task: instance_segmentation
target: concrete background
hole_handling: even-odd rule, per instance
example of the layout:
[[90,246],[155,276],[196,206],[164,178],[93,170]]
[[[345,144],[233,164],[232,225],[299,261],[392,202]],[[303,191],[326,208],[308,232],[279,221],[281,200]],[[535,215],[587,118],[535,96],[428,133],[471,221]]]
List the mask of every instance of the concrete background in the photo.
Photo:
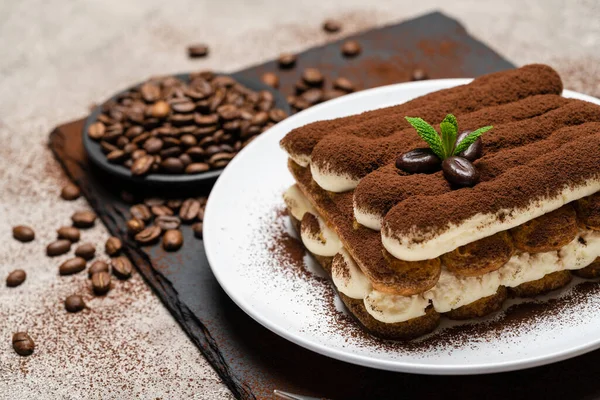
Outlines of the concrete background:
[[[22,0],[0,2],[0,278],[15,268],[27,269],[27,282],[15,290],[0,286],[0,398],[186,398],[207,399],[230,398],[227,389],[139,276],[117,286],[106,299],[94,299],[87,292],[85,275],[58,279],[57,267],[66,256],[50,259],[44,256],[44,246],[54,238],[54,230],[67,223],[74,210],[88,207],[83,199],[70,203],[59,200],[58,193],[66,178],[46,147],[47,134],[56,124],[84,116],[91,103],[100,102],[117,90],[153,75],[209,68],[228,72],[275,57],[282,51],[295,52],[336,38],[321,31],[320,24],[325,17],[342,20],[345,34],[406,19],[438,8],[458,20],[474,35],[517,64],[540,62],[551,64],[560,71],[567,88],[600,96],[600,9],[596,0],[560,1],[501,0],[408,1],[318,0],[289,1],[105,0],[68,1]],[[12,351],[10,338],[16,330],[28,330],[38,345],[34,356],[21,358]],[[79,315],[66,315],[61,300],[74,292],[85,294],[91,309]],[[36,241],[24,245],[11,239],[11,226],[19,224],[33,225],[37,234]],[[185,46],[197,42],[208,43],[211,53],[207,59],[188,60]],[[100,252],[108,234],[102,225],[83,233],[82,240],[97,244]]]

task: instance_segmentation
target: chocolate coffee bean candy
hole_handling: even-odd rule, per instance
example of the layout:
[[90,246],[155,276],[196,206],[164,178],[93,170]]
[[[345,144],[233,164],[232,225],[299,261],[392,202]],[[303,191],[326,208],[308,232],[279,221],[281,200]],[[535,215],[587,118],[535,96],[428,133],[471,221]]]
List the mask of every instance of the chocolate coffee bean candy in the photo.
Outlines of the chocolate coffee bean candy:
[[188,55],[191,58],[197,58],[204,57],[208,55],[209,49],[207,45],[203,44],[195,44],[197,45],[192,45],[187,47]]
[[425,70],[419,68],[412,70],[411,79],[413,81],[419,81],[428,79],[428,76]]
[[324,77],[322,73],[318,69],[314,68],[308,68],[304,70],[302,76],[303,82],[310,86],[317,87],[322,85],[324,81]]
[[418,148],[398,156],[395,167],[409,173],[432,173],[440,170],[441,166],[441,161],[437,155],[429,148]]
[[76,228],[71,226],[63,226],[57,230],[57,237],[60,239],[64,239],[68,240],[73,243],[79,241],[80,239],[80,233],[79,229]]
[[78,211],[73,214],[71,218],[74,226],[78,228],[89,228],[94,226],[96,218],[97,218],[95,212],[84,210],[86,211]]
[[179,217],[172,215],[162,215],[164,216],[160,216],[156,217],[154,221],[155,225],[159,226],[163,231],[176,229],[180,227],[181,221]]
[[115,276],[120,279],[127,279],[131,276],[133,269],[132,263],[128,258],[124,256],[120,256],[112,259],[111,261],[112,271]]
[[105,244],[105,250],[106,254],[110,256],[114,256],[116,255],[121,251],[122,247],[122,242],[119,238],[112,236],[107,239],[107,240]]
[[185,168],[183,162],[178,158],[173,157],[169,157],[162,161],[160,165],[163,170],[168,173],[173,174],[178,174],[183,172]]
[[151,211],[155,216],[159,216],[172,215],[174,214],[172,210],[168,207],[164,205],[159,205],[151,207]]
[[192,229],[196,238],[202,239],[203,235],[203,223],[201,222],[197,222],[192,225]]
[[167,230],[163,236],[162,241],[162,245],[164,250],[169,251],[175,251],[182,247],[183,241],[183,236],[180,231],[176,229]]
[[21,225],[12,228],[13,237],[17,240],[21,242],[28,242],[33,241],[35,237],[35,233],[33,229],[27,226]]
[[273,122],[277,123],[287,118],[287,113],[280,109],[276,108],[269,111],[269,117]]
[[328,19],[323,22],[322,26],[323,30],[329,33],[333,33],[338,32],[341,30],[342,26],[340,22],[332,19]]
[[72,243],[70,240],[64,239],[60,239],[51,243],[47,246],[46,251],[47,256],[52,257],[60,255],[65,254],[69,251]]
[[201,207],[200,203],[198,200],[190,198],[184,201],[180,209],[179,214],[180,219],[184,222],[191,222],[195,220]]
[[138,204],[131,207],[130,208],[130,213],[133,218],[146,222],[150,221],[152,217],[152,214],[150,208],[144,204]]
[[151,226],[144,229],[135,235],[134,238],[138,243],[144,245],[151,244],[157,241],[160,236],[162,231],[160,227],[156,226]]
[[16,353],[22,356],[28,356],[33,353],[35,348],[35,344],[31,337],[25,332],[18,332],[13,335],[12,340],[13,349],[14,349]]
[[95,273],[102,272],[108,272],[110,271],[108,263],[105,262],[100,260],[97,260],[89,267],[88,272],[88,276],[91,278]]
[[470,161],[461,157],[453,156],[445,159],[442,163],[442,168],[444,176],[448,182],[460,187],[473,186],[479,182],[480,174]]
[[323,91],[320,89],[314,88],[316,89],[311,89],[303,93],[300,97],[310,105],[314,105],[322,101],[323,99]]
[[208,164],[204,163],[190,163],[185,169],[185,173],[188,174],[193,174],[202,173],[207,171],[211,168]]
[[343,55],[347,57],[354,57],[356,56],[360,53],[362,49],[360,45],[357,41],[353,40],[348,40],[343,43],[341,49]]
[[88,136],[92,139],[97,141],[101,140],[105,133],[106,129],[105,125],[101,122],[95,122],[89,126],[88,131]]
[[295,54],[289,53],[283,53],[278,57],[278,61],[279,67],[283,69],[292,68],[296,63],[297,58]]
[[[458,154],[458,156],[462,157],[472,162],[473,162],[481,157],[483,153],[483,142],[480,136],[475,142],[470,145],[467,149]],[[472,132],[467,130],[460,133],[457,137],[456,143],[458,144]]]
[[76,257],[65,261],[60,265],[59,270],[60,275],[71,275],[80,272],[84,270],[86,266],[86,260],[81,257]]
[[279,86],[279,79],[278,77],[275,73],[269,72],[265,73],[261,76],[261,81],[267,85],[272,87],[274,88],[278,88]]
[[158,101],[152,105],[150,109],[150,113],[153,117],[158,118],[164,118],[168,116],[171,110],[169,105],[167,102],[160,100],[162,101]]
[[16,269],[10,273],[9,274],[6,279],[6,285],[9,287],[16,287],[22,284],[26,279],[26,273],[24,270],[20,269]]
[[69,201],[74,200],[80,197],[81,193],[81,192],[78,186],[71,183],[69,183],[62,188],[61,193],[61,198],[62,198]]
[[65,303],[65,308],[68,312],[72,313],[76,313],[81,311],[86,308],[86,305],[82,297],[78,295],[69,295],[65,300],[64,305]]
[[333,83],[333,88],[345,92],[349,93],[354,91],[355,89],[354,85],[349,79],[342,77],[338,77],[340,78],[335,79]]
[[110,280],[111,282],[110,275],[106,272],[97,272],[92,275],[91,281],[93,290],[96,295],[103,295],[107,293],[110,289]]
[[132,175],[137,176],[142,176],[150,172],[150,170],[154,162],[154,157],[151,155],[144,155],[134,161],[133,165],[131,167],[131,171]]
[[127,230],[130,235],[134,235],[140,232],[144,229],[145,229],[145,224],[142,220],[137,218],[133,218],[133,219],[128,220],[126,224]]

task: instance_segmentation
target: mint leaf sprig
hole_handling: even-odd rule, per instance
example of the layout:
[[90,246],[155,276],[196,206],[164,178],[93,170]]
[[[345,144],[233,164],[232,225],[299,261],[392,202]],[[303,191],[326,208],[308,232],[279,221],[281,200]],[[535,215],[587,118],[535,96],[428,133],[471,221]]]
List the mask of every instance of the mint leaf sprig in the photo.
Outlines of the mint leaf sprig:
[[421,118],[409,117],[405,117],[408,122],[414,127],[421,138],[428,144],[431,149],[442,161],[449,157],[457,155],[464,151],[472,144],[480,138],[482,134],[492,129],[494,126],[488,126],[482,127],[470,133],[457,144],[456,141],[458,134],[458,123],[456,117],[452,114],[448,114],[440,124],[441,137],[433,127]]

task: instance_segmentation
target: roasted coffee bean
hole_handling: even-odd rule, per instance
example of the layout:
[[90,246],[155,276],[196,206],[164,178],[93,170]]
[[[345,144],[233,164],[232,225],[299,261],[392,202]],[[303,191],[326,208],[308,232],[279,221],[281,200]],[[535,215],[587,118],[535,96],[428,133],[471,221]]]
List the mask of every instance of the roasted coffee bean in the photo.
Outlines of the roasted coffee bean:
[[106,254],[110,256],[114,256],[118,254],[121,250],[123,245],[122,246],[122,242],[119,238],[112,236],[107,239],[107,240],[105,244],[105,250]]
[[203,159],[204,155],[204,151],[201,147],[197,146],[196,146],[189,148],[186,152],[187,156],[188,154],[192,160],[196,160],[198,161]]
[[46,251],[47,256],[52,257],[60,255],[65,254],[70,250],[72,242],[66,239],[60,239],[51,243],[47,246]]
[[192,101],[186,100],[186,101],[175,103],[171,105],[171,109],[175,112],[180,113],[189,113],[194,111],[196,107],[196,106]]
[[[169,119],[170,122],[175,126],[182,126],[190,124],[194,122],[194,118],[193,114],[173,114]],[[169,131],[173,132],[174,135],[174,131]]]
[[89,228],[94,226],[97,217],[94,212],[85,210],[86,211],[78,211],[74,213],[71,217],[72,222],[74,227],[81,228]]
[[199,138],[204,137],[213,133],[218,130],[216,125],[209,125],[211,126],[206,126],[198,128],[194,131],[194,135]]
[[155,242],[160,236],[162,232],[161,228],[157,226],[150,226],[137,233],[134,238],[138,243],[143,244],[150,244]]
[[428,76],[425,70],[419,68],[412,70],[411,79],[413,81],[419,81],[428,79]]
[[302,93],[311,88],[302,80],[294,84],[295,94],[298,95],[302,94]]
[[93,274],[91,279],[93,292],[97,295],[103,295],[107,293],[110,289],[110,276],[108,272],[98,272]]
[[323,30],[329,33],[333,33],[338,32],[341,30],[342,26],[340,22],[332,19],[328,19],[323,22],[322,26]]
[[133,218],[146,222],[150,221],[152,217],[152,214],[150,208],[144,204],[138,204],[131,207],[130,208],[130,213]]
[[235,151],[233,147],[231,145],[227,144],[220,144],[219,147],[221,152],[230,153],[234,153]]
[[123,162],[123,166],[129,169],[133,166],[133,160],[129,159],[128,159]]
[[9,274],[6,279],[6,285],[9,287],[16,287],[21,285],[26,279],[26,273],[24,270],[20,269],[15,269],[17,270],[14,270],[10,273]]
[[198,213],[201,206],[199,200],[189,198],[183,202],[179,212],[179,216],[183,222],[191,222],[196,219]]
[[442,163],[443,174],[447,181],[457,186],[464,187],[473,186],[479,182],[480,174],[470,161],[464,158],[455,156],[452,156],[445,159]]
[[278,58],[278,63],[280,68],[284,69],[291,68],[296,64],[297,57],[295,54],[289,53],[282,53]]
[[181,144],[186,147],[192,147],[197,145],[197,140],[194,136],[190,134],[186,134],[181,137]]
[[96,261],[89,267],[88,272],[88,276],[91,278],[95,273],[102,272],[109,272],[110,270],[108,263],[104,261],[100,260]]
[[287,113],[281,109],[275,108],[276,109],[272,109],[269,113],[269,117],[273,122],[277,123],[287,118]]
[[80,238],[80,233],[79,229],[76,228],[71,226],[66,226],[59,228],[57,231],[57,237],[60,239],[65,239],[70,241],[71,242],[78,242]]
[[164,231],[175,229],[176,229],[180,226],[181,222],[180,218],[176,216],[170,215],[172,216],[166,215],[162,216],[160,216],[155,219],[154,223],[158,226]]
[[139,126],[133,126],[129,128],[128,128],[126,132],[125,133],[125,137],[129,138],[130,140],[143,133],[143,127]]
[[187,47],[188,56],[191,58],[197,58],[204,57],[208,55],[209,49],[207,45],[203,44],[195,44],[197,45],[192,45]]
[[225,121],[229,121],[240,117],[240,110],[235,106],[230,104],[226,104],[226,105],[221,106],[217,109],[217,113],[220,118]]
[[272,87],[274,88],[278,88],[279,86],[279,78],[276,74],[271,72],[266,72],[268,73],[264,73],[261,77],[261,81],[267,85]]
[[178,147],[177,148],[181,146],[181,141],[178,139],[174,137],[165,137],[161,140],[163,140],[163,151],[166,149],[170,149],[176,147]]
[[429,148],[418,148],[398,156],[395,167],[409,173],[430,173],[438,171],[441,169],[441,161],[437,155]]
[[253,117],[250,124],[254,125],[261,126],[267,123],[269,119],[269,113],[263,111],[256,113]]
[[144,204],[145,205],[150,208],[154,206],[158,206],[163,205],[165,204],[165,200],[163,198],[157,197],[147,197],[149,198],[145,198],[143,202]]
[[[482,156],[483,150],[483,142],[480,136],[475,142],[470,145],[467,149],[458,154],[458,156],[462,157],[472,162],[473,162]],[[457,145],[472,132],[467,130],[460,133],[457,137],[456,141]]]
[[127,279],[131,276],[133,269],[132,263],[126,256],[121,256],[111,259],[111,263],[113,275],[120,279]]
[[133,143],[139,146],[140,145],[141,145],[152,136],[150,134],[149,132],[145,132],[137,136],[132,139],[132,143]]
[[78,295],[69,295],[65,300],[64,305],[65,303],[65,308],[68,312],[72,313],[76,313],[81,311],[86,308],[86,305],[82,297]]
[[158,154],[160,155],[162,159],[171,158],[177,158],[182,152],[181,148],[177,146],[173,147],[170,147],[166,149],[160,150],[162,151]]
[[195,114],[194,116],[194,120],[197,125],[204,126],[212,126],[217,124],[218,122],[219,116],[216,114],[203,115],[201,114]]
[[151,212],[156,216],[158,216],[173,215],[173,211],[168,207],[165,205],[157,205],[151,207]]
[[178,158],[173,157],[169,157],[162,161],[160,165],[163,170],[168,173],[173,174],[178,174],[183,172],[185,168],[183,162]]
[[65,200],[71,201],[76,199],[80,197],[81,193],[81,192],[78,186],[71,183],[69,183],[62,188],[60,196]]
[[185,169],[185,173],[188,174],[193,174],[202,173],[207,171],[211,168],[210,167],[207,163],[190,163]]
[[128,158],[128,154],[124,151],[120,149],[117,149],[112,151],[106,156],[107,160],[111,163],[120,163],[124,161]]
[[93,122],[88,128],[88,135],[91,139],[96,140],[98,141],[102,139],[104,135],[106,130],[106,126],[101,122]]
[[35,233],[33,229],[27,226],[21,225],[12,228],[13,237],[17,240],[21,242],[29,242],[33,241],[35,237]]
[[192,229],[196,238],[202,239],[203,237],[203,222],[197,222],[192,225]]
[[333,83],[333,88],[345,92],[349,93],[354,91],[355,89],[354,85],[349,79],[342,77],[338,77],[340,78],[335,79]]
[[121,136],[117,139],[116,143],[117,147],[118,147],[124,151],[125,151],[125,147],[128,143],[129,145],[129,138],[128,140],[125,136]]
[[142,220],[137,218],[133,218],[133,219],[128,220],[126,224],[127,230],[130,235],[134,235],[140,232],[145,228],[145,224]]
[[324,93],[321,89],[314,88],[307,91],[303,93],[300,97],[304,100],[310,105],[314,105],[322,101]]
[[134,161],[146,155],[147,155],[146,151],[142,149],[137,149],[131,153],[131,159]]
[[163,142],[160,138],[152,137],[147,140],[143,145],[144,150],[149,154],[157,154],[163,147]]
[[133,165],[131,167],[131,171],[132,175],[137,176],[141,176],[147,174],[150,170],[154,162],[154,157],[151,155],[144,155],[134,161]]
[[183,244],[183,234],[178,230],[176,229],[166,230],[162,239],[162,246],[164,250],[169,251],[175,251],[179,249]]
[[158,100],[161,94],[160,86],[150,82],[148,82],[143,84],[140,88],[140,92],[144,100],[149,103],[152,103]]
[[71,275],[80,272],[84,270],[86,266],[86,260],[81,257],[77,257],[64,261],[59,267],[59,271],[60,275]]
[[318,69],[314,68],[308,68],[303,71],[302,77],[303,81],[309,86],[317,87],[322,86],[324,81],[324,77],[322,73]]
[[216,168],[223,167],[229,163],[234,156],[233,154],[227,153],[217,153],[212,156],[209,160],[209,164],[212,166]]
[[216,145],[211,145],[207,147],[204,152],[205,157],[211,158],[215,153],[216,154],[220,152],[220,147]]
[[95,254],[95,247],[93,244],[89,243],[83,243],[76,248],[75,253],[76,256],[88,261],[94,258]]
[[166,203],[167,207],[168,207],[175,212],[177,212],[181,206],[183,201],[180,199],[168,199]]
[[343,43],[341,49],[342,54],[347,57],[354,57],[360,54],[361,50],[362,50],[361,46],[357,41],[353,40],[348,40]]
[[162,101],[158,101],[152,105],[150,109],[150,113],[153,117],[162,119],[163,118],[167,117],[170,113],[171,109],[170,110],[170,106],[167,102],[160,100]]
[[104,154],[108,154],[114,151],[118,150],[118,148],[116,146],[105,141],[101,141],[100,143],[101,149],[102,150]]
[[136,144],[132,143],[129,143],[124,146],[123,151],[124,151],[128,154],[130,154],[137,150],[138,150],[138,146]]
[[18,332],[13,335],[12,340],[13,349],[14,349],[16,353],[22,356],[28,356],[33,353],[35,348],[35,344],[31,337],[25,332]]
[[183,165],[186,167],[192,163],[192,159],[189,154],[184,154],[186,153],[179,155],[179,158]]

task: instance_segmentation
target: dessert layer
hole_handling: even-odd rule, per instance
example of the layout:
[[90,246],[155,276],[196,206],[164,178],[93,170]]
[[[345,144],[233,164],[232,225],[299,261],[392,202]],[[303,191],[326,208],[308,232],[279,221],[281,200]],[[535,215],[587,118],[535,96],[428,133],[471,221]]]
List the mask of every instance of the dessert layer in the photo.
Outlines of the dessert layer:
[[473,188],[456,190],[436,196],[413,196],[393,207],[386,215],[381,233],[383,246],[396,258],[409,261],[427,260],[451,251],[463,245],[512,228],[559,208],[565,204],[600,191],[600,132],[576,140],[535,159],[531,163],[513,168],[491,181],[480,183]]
[[307,166],[311,160],[311,155],[315,146],[324,138],[330,135],[369,137],[384,137],[394,132],[409,127],[403,117],[410,114],[419,116],[427,120],[440,120],[448,113],[467,113],[486,107],[504,104],[538,94],[560,94],[562,90],[562,83],[557,73],[551,68],[545,65],[533,64],[518,69],[491,74],[476,79],[470,84],[435,92],[400,105],[367,112],[357,115],[333,120],[316,122],[293,130],[281,140],[281,146],[295,162],[302,166]]

